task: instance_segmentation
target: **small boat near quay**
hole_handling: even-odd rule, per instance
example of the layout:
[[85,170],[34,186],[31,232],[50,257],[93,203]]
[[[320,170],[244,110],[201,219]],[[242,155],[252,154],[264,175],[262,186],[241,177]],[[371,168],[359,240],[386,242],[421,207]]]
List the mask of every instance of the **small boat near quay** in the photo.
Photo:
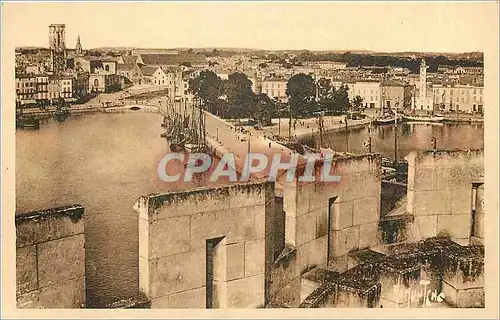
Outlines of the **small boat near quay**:
[[401,117],[391,116],[387,116],[389,117],[380,117],[375,119],[374,122],[377,125],[384,125],[395,124],[397,119],[397,121],[401,121]]
[[411,116],[405,115],[404,117],[403,115],[403,120],[408,121],[427,122],[441,122],[445,120],[445,117],[441,116]]
[[28,118],[22,117],[20,117],[16,119],[16,128],[31,129],[37,130],[40,129],[40,120],[36,118],[32,117],[26,117]]

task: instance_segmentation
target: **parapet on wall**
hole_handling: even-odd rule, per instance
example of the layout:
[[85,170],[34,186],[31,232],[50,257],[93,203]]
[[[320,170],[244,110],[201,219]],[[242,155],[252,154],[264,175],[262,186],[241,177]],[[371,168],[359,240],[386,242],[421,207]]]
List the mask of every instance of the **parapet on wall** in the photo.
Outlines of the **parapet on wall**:
[[212,189],[204,188],[185,191],[145,196],[140,198],[134,207],[139,213],[139,277],[140,289],[151,301],[151,308],[251,308],[264,306],[268,298],[267,292],[270,266],[273,258],[273,237],[272,226],[274,222],[275,198],[273,184],[265,182],[234,185]]
[[83,207],[79,205],[68,206],[33,212],[17,214],[15,218],[16,232],[16,295],[18,308],[82,308],[85,304],[85,247]]
[[438,150],[434,151],[424,151],[412,152],[407,156],[408,164],[408,195],[407,212],[415,217],[414,222],[410,227],[409,234],[409,241],[417,241],[439,235],[446,235],[451,236],[453,240],[461,244],[468,244],[470,239],[474,234],[472,224],[476,217],[472,217],[473,211],[473,202],[476,198],[477,188],[481,183],[484,172],[484,155],[483,150]]
[[[314,267],[321,266],[341,272],[348,268],[348,251],[375,246],[379,243],[378,224],[380,213],[381,179],[380,175],[381,163],[381,156],[377,154],[366,155],[344,156],[334,156],[332,173],[340,176],[340,182],[325,182],[317,180],[312,183],[303,183],[299,182],[289,183],[281,181],[277,186],[277,193],[284,194],[285,228],[285,241],[287,245],[284,252],[273,264],[271,279],[270,298],[272,306],[282,306],[297,307],[305,294],[300,295],[302,290],[301,276]],[[316,168],[316,174],[322,170],[321,166]]]

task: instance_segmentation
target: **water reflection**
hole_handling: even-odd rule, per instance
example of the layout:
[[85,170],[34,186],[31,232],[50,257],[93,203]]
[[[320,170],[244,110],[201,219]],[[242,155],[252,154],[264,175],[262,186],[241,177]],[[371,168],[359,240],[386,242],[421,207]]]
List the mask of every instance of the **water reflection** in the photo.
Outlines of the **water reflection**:
[[[138,217],[132,206],[140,195],[166,190],[156,175],[156,165],[168,150],[168,144],[159,136],[165,130],[160,127],[163,118],[158,115],[145,113],[125,113],[121,114],[100,114],[81,116],[71,116],[63,122],[45,120],[39,131],[28,131],[20,130],[16,132],[16,207],[18,211],[28,211],[73,203],[85,205],[87,297],[88,305],[96,307],[138,294]],[[483,124],[452,125],[401,124],[398,128],[398,154],[402,157],[413,149],[429,149],[432,135],[437,137],[437,148],[483,148]],[[343,152],[348,144],[351,152],[367,152],[363,145],[368,139],[367,127],[348,129],[346,143],[345,132],[325,133],[324,144]],[[372,150],[388,157],[394,156],[394,126],[379,126],[372,129]]]
[[[403,123],[398,126],[398,135],[397,139],[398,153],[398,159],[403,159],[411,150],[417,150],[432,149],[431,140],[433,136],[437,139],[437,148],[442,149],[465,148],[484,148],[484,127],[482,123],[474,124],[453,124],[409,123]],[[372,151],[379,153],[386,157],[394,157],[394,136],[395,128],[392,124],[387,126],[376,126],[372,127]],[[348,129],[348,146],[350,152],[366,152],[367,150],[363,144],[368,141],[368,131],[366,127]],[[346,151],[346,142],[345,131],[337,132],[325,133],[323,139],[325,147],[330,147],[337,151]]]

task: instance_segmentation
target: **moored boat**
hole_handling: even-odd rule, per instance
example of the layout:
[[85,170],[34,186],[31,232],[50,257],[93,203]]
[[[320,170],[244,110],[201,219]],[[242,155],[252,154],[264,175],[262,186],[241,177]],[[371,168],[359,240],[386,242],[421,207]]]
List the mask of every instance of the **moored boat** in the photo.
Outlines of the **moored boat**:
[[401,118],[399,117],[391,116],[389,117],[380,117],[375,119],[374,122],[377,125],[384,125],[395,124],[396,120],[401,120]]
[[36,130],[40,129],[40,121],[39,119],[30,117],[28,118],[18,117],[20,118],[16,119],[16,126],[17,128],[32,129],[36,129]]
[[440,122],[444,121],[445,118],[441,116],[408,116],[406,115],[402,117],[405,121],[409,121],[428,122]]

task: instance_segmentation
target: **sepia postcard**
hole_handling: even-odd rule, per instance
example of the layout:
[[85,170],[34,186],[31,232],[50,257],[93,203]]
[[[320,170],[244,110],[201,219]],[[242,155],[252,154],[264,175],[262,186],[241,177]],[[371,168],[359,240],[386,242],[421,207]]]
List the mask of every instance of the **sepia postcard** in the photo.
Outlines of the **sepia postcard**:
[[498,1],[397,1],[111,2],[2,2],[2,318],[430,318],[498,318],[498,108],[499,104]]

